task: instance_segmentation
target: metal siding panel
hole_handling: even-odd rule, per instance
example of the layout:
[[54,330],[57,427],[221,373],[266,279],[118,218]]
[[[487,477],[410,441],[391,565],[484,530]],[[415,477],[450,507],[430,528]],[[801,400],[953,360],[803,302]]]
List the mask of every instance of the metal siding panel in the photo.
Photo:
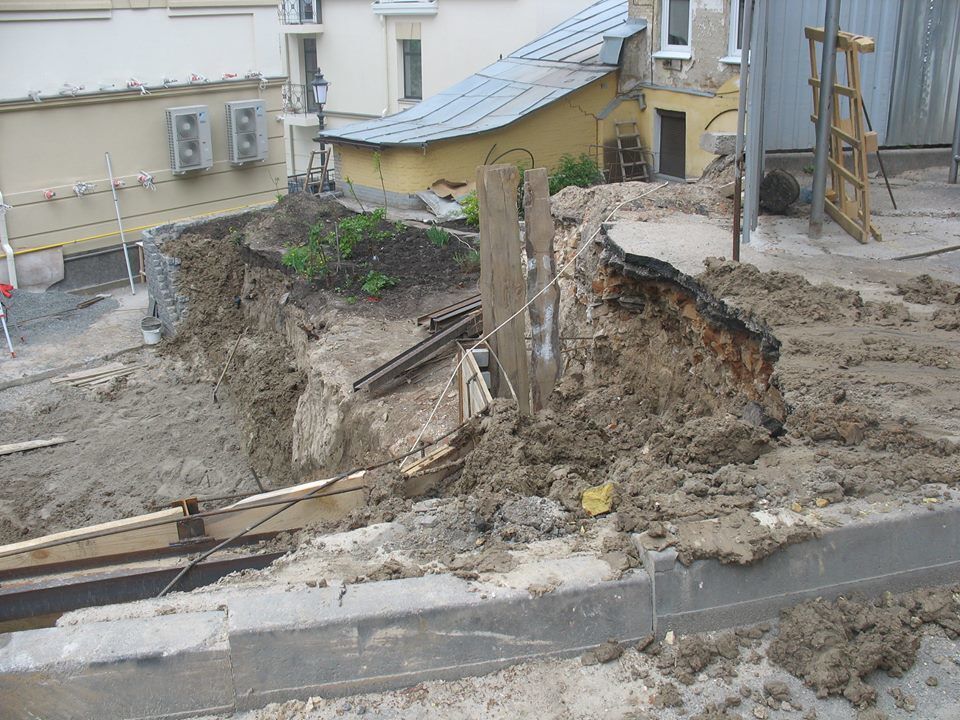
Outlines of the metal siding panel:
[[[767,75],[767,112],[775,117],[766,129],[765,145],[772,150],[809,149],[815,142],[814,126],[810,119],[813,104],[812,91],[808,83],[809,65],[807,42],[803,35],[804,26],[822,26],[826,0],[776,0],[770,3],[770,35],[768,47],[771,61]],[[865,105],[882,143],[886,143],[886,131],[891,85],[896,52],[896,34],[901,0],[844,0],[841,6],[841,30],[873,37],[877,42],[877,52],[861,56],[861,72]]]
[[900,29],[899,46],[890,104],[890,123],[889,136],[892,144],[906,145],[951,144],[957,103],[957,94],[960,90],[960,4],[955,0],[904,0]]

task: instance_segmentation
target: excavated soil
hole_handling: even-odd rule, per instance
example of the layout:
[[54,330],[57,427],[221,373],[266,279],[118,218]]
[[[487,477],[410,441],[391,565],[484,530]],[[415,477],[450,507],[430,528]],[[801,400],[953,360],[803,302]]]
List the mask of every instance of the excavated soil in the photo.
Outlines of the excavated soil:
[[770,659],[801,679],[821,697],[841,695],[854,705],[862,707],[876,702],[876,690],[864,680],[878,669],[897,679],[914,665],[922,636],[932,626],[938,627],[955,641],[960,633],[960,588],[941,588],[894,596],[889,594],[877,601],[840,598],[832,602],[819,599],[802,604],[783,613],[779,633],[768,649]]

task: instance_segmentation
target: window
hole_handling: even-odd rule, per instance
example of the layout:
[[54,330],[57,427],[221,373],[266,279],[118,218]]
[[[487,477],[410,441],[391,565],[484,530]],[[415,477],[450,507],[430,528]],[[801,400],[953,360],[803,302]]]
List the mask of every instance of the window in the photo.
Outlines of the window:
[[743,36],[744,0],[730,0],[729,29],[728,56],[723,58],[721,61],[734,64],[739,63],[742,54]]
[[422,100],[422,73],[421,40],[401,40],[402,56],[404,99],[415,100]]
[[316,38],[312,37],[306,37],[302,39],[303,51],[304,84],[303,97],[305,99],[308,112],[317,112],[318,108],[313,93],[311,84],[318,66]]
[[688,59],[692,58],[691,49],[691,43],[690,0],[661,0],[662,20],[660,50],[654,54],[654,58],[669,59]]

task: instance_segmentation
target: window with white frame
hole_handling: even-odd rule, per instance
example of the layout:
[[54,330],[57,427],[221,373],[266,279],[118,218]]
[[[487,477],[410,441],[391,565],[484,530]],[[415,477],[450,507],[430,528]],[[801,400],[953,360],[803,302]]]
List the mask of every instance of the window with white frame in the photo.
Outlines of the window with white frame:
[[745,0],[730,0],[729,27],[728,56],[723,59],[723,61],[732,63],[739,62],[742,54],[743,36],[743,28],[744,6]]
[[660,50],[656,53],[655,57],[667,59],[688,59],[692,56],[691,45],[691,0],[662,0],[662,10],[661,37]]
[[401,41],[404,100],[419,100],[423,98],[422,87],[422,70],[421,41],[417,39],[406,39]]

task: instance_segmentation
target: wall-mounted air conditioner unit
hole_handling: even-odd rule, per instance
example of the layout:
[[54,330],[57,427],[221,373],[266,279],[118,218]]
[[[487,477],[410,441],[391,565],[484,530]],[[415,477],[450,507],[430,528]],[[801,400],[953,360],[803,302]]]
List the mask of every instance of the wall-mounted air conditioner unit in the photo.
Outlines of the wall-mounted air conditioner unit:
[[166,115],[170,156],[170,166],[173,174],[182,174],[193,171],[210,169],[213,165],[213,157],[210,125],[207,106],[187,106],[166,109]]
[[263,100],[250,100],[248,101],[235,101],[226,103],[226,124],[228,140],[228,155],[230,163],[234,165],[241,165],[252,162],[261,162],[267,159],[268,144],[265,109]]

